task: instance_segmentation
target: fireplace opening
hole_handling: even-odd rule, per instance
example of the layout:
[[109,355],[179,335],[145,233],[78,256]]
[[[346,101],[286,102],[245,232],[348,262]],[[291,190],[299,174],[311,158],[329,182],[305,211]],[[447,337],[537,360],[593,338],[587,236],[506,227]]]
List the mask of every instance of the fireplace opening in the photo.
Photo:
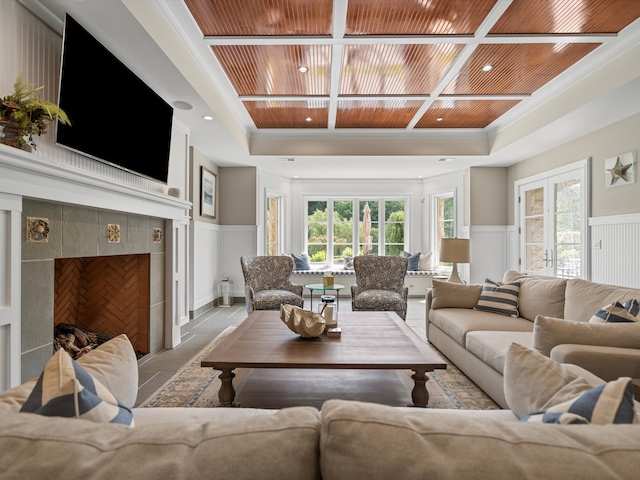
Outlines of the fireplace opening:
[[145,254],[56,259],[54,279],[54,346],[65,348],[75,359],[109,339],[124,333],[129,337],[139,359],[150,352],[149,328],[150,312],[150,254]]

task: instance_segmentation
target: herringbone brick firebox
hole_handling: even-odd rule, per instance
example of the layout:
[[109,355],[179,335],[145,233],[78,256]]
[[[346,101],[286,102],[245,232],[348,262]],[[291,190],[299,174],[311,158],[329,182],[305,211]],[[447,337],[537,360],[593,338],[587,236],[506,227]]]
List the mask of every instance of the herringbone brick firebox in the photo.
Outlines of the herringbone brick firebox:
[[150,265],[149,254],[137,254],[94,257],[55,259],[54,314],[54,324],[65,323],[107,335],[116,336],[123,333],[127,335],[140,356],[149,353]]

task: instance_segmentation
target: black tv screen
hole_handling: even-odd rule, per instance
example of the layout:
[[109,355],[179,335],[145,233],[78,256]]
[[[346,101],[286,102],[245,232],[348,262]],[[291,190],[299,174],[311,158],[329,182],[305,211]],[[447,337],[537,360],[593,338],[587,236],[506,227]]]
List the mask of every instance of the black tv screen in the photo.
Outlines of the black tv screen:
[[59,106],[67,113],[72,125],[57,124],[56,142],[60,145],[93,158],[139,175],[166,183],[168,175],[173,108],[167,103],[70,16],[66,15],[64,33],[59,95]]

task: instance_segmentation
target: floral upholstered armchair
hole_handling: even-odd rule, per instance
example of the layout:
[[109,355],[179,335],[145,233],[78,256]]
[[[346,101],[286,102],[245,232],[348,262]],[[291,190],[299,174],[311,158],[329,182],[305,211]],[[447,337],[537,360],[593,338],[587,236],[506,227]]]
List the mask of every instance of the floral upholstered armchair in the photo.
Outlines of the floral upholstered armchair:
[[353,259],[356,279],[356,284],[351,287],[353,311],[395,311],[404,321],[406,318],[408,289],[404,284],[408,263],[408,259],[398,256],[358,256]]
[[300,307],[304,307],[303,292],[303,286],[294,284],[289,280],[294,267],[294,261],[290,256],[241,256],[241,264],[245,282],[245,291],[248,314],[255,310],[279,310],[282,304],[296,305]]

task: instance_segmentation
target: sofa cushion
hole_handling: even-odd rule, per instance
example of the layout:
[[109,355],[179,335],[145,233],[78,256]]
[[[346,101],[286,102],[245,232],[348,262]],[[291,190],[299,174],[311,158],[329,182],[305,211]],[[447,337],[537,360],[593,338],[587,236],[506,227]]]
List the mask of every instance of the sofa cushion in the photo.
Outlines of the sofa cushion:
[[163,479],[211,478],[228,479],[318,479],[320,418],[317,410],[310,407],[295,407],[282,410],[272,415],[256,415],[246,419],[198,424],[193,422],[146,425],[130,429],[121,425],[103,424],[96,427],[95,423],[79,420],[43,417],[31,414],[0,415],[0,461],[3,478],[20,479],[38,478]]
[[583,392],[591,389],[592,385],[586,380],[576,375],[562,365],[548,358],[533,350],[513,342],[507,351],[504,370],[504,393],[509,408],[520,418],[525,415],[574,398]]
[[497,331],[520,332],[529,332],[533,331],[534,325],[528,319],[508,317],[488,312],[458,308],[448,308],[431,311],[429,315],[429,322],[432,323],[454,340],[461,345],[465,347],[466,337],[466,333],[473,331]]
[[504,370],[505,357],[511,343],[515,342],[527,347],[531,347],[532,341],[532,332],[515,332],[493,331],[473,331],[466,334],[466,349],[475,355],[498,372],[502,374]]
[[615,302],[600,309],[593,315],[589,321],[591,323],[613,323],[636,322],[640,322],[640,306],[636,299],[631,299],[623,303],[619,302]]
[[533,321],[538,314],[561,318],[564,314],[566,279],[549,280],[530,278],[532,279],[521,279],[518,308],[520,316]]
[[47,363],[32,392],[19,412],[35,413],[46,416],[53,416],[75,418],[80,418],[99,423],[116,423],[130,426],[134,425],[133,416],[131,410],[123,405],[110,391],[84,369],[64,350],[60,348]]
[[604,324],[574,321],[543,316],[539,315],[534,322],[533,348],[544,355],[549,356],[552,349],[557,345],[566,344],[594,345],[630,348],[640,348],[640,323],[636,322]]
[[438,281],[434,280],[433,283],[431,309],[452,308],[465,308],[472,309],[477,303],[482,290],[482,285],[469,285]]
[[592,316],[597,311],[603,306],[618,301],[622,303],[630,299],[636,299],[640,300],[640,289],[625,288],[601,284],[579,279],[568,279],[565,295],[565,306],[564,319],[587,322]]
[[476,305],[475,309],[513,317],[518,317],[518,299],[520,286],[520,282],[515,282],[503,284],[499,284],[487,278],[482,288],[482,292]]
[[634,396],[632,378],[624,377],[593,388],[582,393],[577,397],[530,414],[523,416],[520,421],[530,422],[558,424],[635,424],[639,422],[634,406]]
[[454,415],[419,412],[406,413],[387,406],[334,400],[325,403],[322,408],[321,455],[321,472],[323,480],[382,479],[432,479],[439,478],[462,479],[569,478],[635,478],[640,468],[640,429],[634,425],[584,426],[577,428],[573,426],[549,426],[515,422],[502,422],[489,419],[472,419]]

